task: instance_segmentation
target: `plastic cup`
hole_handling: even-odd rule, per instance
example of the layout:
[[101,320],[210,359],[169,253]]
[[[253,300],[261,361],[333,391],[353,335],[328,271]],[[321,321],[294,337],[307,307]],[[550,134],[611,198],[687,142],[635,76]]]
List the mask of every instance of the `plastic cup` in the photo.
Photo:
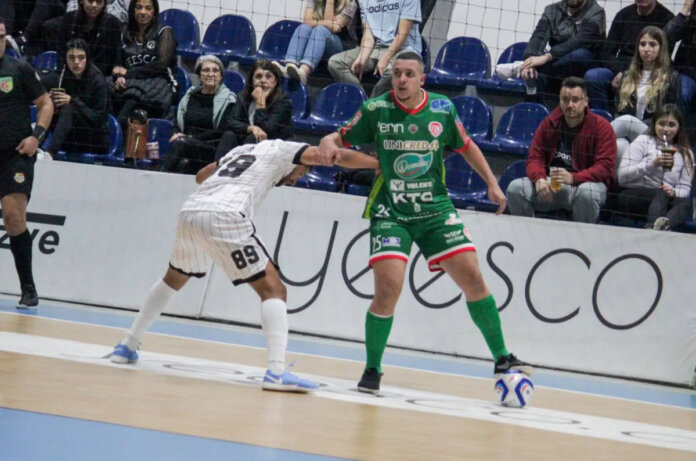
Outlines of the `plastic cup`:
[[[561,182],[554,178],[553,173],[549,176],[551,177],[550,186],[551,190],[555,192],[557,192],[561,190],[561,186],[562,186]],[[560,168],[556,167],[550,167],[550,172],[552,173]]]

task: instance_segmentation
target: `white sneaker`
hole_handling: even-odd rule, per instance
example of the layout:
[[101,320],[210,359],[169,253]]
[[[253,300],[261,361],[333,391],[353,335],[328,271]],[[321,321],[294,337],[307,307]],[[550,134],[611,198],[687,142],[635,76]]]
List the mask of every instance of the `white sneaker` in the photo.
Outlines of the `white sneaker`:
[[496,65],[495,72],[500,79],[505,80],[512,78],[520,78],[521,70],[522,65],[524,61],[513,61],[515,62],[500,64]]
[[301,82],[306,85],[308,76],[305,71],[304,71],[299,67],[292,63],[286,64],[288,76],[290,79],[302,81]]
[[286,78],[288,77],[288,73],[285,66],[284,66],[280,63],[277,61],[272,61],[271,64],[277,68],[280,72],[283,77]]

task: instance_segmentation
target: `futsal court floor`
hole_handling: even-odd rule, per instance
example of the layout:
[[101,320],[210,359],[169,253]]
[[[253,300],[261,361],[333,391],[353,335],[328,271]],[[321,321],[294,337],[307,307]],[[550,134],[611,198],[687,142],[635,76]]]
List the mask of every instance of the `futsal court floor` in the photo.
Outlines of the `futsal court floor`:
[[282,461],[359,460],[696,460],[696,392],[687,389],[540,369],[532,377],[536,388],[532,404],[523,409],[509,409],[496,404],[492,377],[492,363],[388,348],[386,352],[382,393],[379,397],[356,392],[356,381],[362,371],[364,352],[362,344],[291,334],[287,358],[294,372],[322,383],[320,390],[310,395],[261,391],[259,384],[265,370],[264,337],[259,329],[163,316],[144,338],[138,365],[113,365],[106,357],[132,322],[134,312],[43,301],[37,311],[16,311],[14,296],[0,295],[0,461],[48,460],[275,460]]

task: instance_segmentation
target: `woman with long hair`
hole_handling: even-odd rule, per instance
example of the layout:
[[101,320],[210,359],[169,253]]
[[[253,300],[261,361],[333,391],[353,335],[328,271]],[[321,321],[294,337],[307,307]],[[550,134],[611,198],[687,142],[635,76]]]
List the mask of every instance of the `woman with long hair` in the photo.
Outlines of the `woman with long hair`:
[[622,78],[616,98],[617,116],[612,123],[617,139],[627,138],[627,141],[619,141],[619,158],[625,150],[629,142],[635,140],[637,136],[645,132],[655,111],[664,104],[677,104],[680,98],[681,82],[679,75],[672,68],[669,46],[665,34],[660,28],[653,26],[647,26],[640,33],[637,41],[636,50],[632,59],[629,69]]
[[118,64],[112,71],[114,82],[114,104],[118,114],[118,118],[123,126],[134,109],[145,109],[150,117],[165,117],[174,100],[176,84],[174,73],[176,69],[176,39],[173,29],[169,26],[160,24],[158,18],[160,10],[158,0],[131,0],[128,10],[128,22],[121,35],[121,43],[117,60]]
[[333,55],[353,47],[357,42],[354,32],[350,26],[357,9],[357,2],[353,0],[309,0],[303,18],[303,24],[297,27],[290,41],[284,62],[285,66],[277,62],[272,63],[279,68],[283,75],[306,84],[308,77],[322,59],[327,59]]
[[263,59],[255,62],[248,74],[245,88],[238,94],[239,98],[232,112],[230,124],[232,128],[223,135],[216,154],[216,159],[221,158],[231,149],[242,144],[253,144],[268,139],[289,139],[292,135],[292,102],[280,87],[282,76],[279,69],[268,60]]
[[631,214],[647,215],[648,226],[660,230],[668,230],[681,224],[691,217],[691,185],[694,172],[694,158],[687,135],[682,114],[675,104],[667,104],[655,110],[648,133],[640,135],[631,143],[618,168],[618,181],[621,188],[617,200],[619,211]]

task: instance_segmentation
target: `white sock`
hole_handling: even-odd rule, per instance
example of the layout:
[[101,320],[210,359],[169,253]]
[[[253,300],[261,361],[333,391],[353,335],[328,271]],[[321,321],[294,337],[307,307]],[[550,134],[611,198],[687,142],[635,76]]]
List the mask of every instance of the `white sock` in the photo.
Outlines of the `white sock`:
[[133,350],[138,347],[142,337],[147,330],[164,310],[172,297],[177,291],[170,287],[160,279],[151,287],[140,311],[129,331],[122,341],[129,349]]
[[287,346],[288,336],[288,328],[286,304],[282,299],[272,298],[261,302],[261,321],[263,330],[266,340],[268,355],[268,368],[275,374],[281,374],[285,369],[285,354]]

